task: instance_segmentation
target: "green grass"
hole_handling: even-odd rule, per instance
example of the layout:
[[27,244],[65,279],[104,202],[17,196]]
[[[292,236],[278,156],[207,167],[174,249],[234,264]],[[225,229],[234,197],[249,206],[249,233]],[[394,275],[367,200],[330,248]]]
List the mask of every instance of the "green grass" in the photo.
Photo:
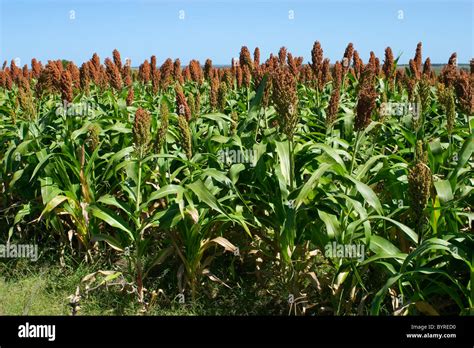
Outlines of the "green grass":
[[[19,262],[15,265],[4,263],[0,264],[3,275],[0,279],[0,315],[71,315],[72,311],[69,305],[69,296],[74,294],[83,277],[92,272],[92,267],[81,265],[74,270],[70,267],[63,267],[52,265],[33,265]],[[132,295],[126,296],[116,288],[99,288],[80,300],[80,309],[78,315],[140,315],[140,309]],[[156,315],[194,315],[199,313],[187,306],[177,305],[166,309],[155,307],[148,313]]]
[[[169,274],[169,279],[162,279],[150,284],[148,288],[148,293],[159,290],[161,285],[166,284],[170,287],[163,290],[152,307],[144,311],[142,306],[136,300],[136,295],[121,290],[119,286],[100,287],[91,291],[86,296],[84,284],[80,282],[85,276],[94,272],[98,269],[105,269],[106,265],[69,264],[62,267],[49,261],[43,261],[33,264],[24,260],[0,262],[0,315],[72,315],[72,309],[69,303],[69,297],[76,292],[77,286],[81,288],[80,308],[77,315],[160,315],[165,316],[182,315],[250,315],[281,314],[281,308],[286,311],[285,294],[275,301],[275,296],[248,281],[229,289],[209,281],[205,291],[192,305],[190,300],[186,300],[184,304],[179,303],[179,298],[173,295],[175,291],[170,285],[170,280],[175,275]],[[272,283],[271,288],[277,291],[276,283]]]

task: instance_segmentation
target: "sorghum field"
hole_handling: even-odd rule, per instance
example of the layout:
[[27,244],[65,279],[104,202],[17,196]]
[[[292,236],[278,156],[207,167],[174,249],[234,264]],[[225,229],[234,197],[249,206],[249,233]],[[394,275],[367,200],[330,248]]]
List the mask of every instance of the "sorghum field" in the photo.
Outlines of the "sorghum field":
[[[314,315],[474,315],[473,155],[473,72],[458,68],[455,52],[439,73],[432,71],[429,57],[424,60],[420,42],[408,67],[400,67],[389,46],[381,59],[372,54],[366,63],[350,43],[338,62],[330,63],[318,41],[311,50],[311,63],[293,55],[284,48],[267,59],[243,46],[230,67],[214,67],[211,60],[183,62],[167,59],[160,65],[154,55],[136,69],[116,51],[103,61],[97,54],[80,66],[70,61],[31,61],[31,67],[4,63],[0,75],[0,242],[6,246],[29,244],[38,245],[38,266],[18,259],[2,259],[3,281],[8,282],[18,267],[45,277],[56,271],[56,280],[78,269],[85,270],[68,289],[70,298],[59,297],[63,314],[81,314],[90,299],[100,302],[113,295],[112,307],[128,300],[135,314],[155,313],[160,308],[188,313]],[[61,285],[48,284],[51,293]],[[14,290],[1,296],[14,296]]]

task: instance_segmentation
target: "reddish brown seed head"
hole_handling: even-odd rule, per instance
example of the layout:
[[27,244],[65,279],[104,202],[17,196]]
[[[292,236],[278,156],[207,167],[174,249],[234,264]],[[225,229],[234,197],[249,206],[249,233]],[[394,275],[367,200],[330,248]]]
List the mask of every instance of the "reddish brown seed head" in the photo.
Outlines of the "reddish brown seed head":
[[61,94],[62,100],[70,103],[73,99],[72,78],[70,72],[66,70],[62,72],[61,81]]
[[128,92],[126,100],[126,104],[127,106],[131,106],[133,102],[134,98],[134,90],[132,86],[130,86]]
[[257,46],[254,51],[254,67],[260,65],[260,50]]
[[212,68],[213,70],[212,60],[210,59],[206,59],[204,67],[204,76],[206,80],[210,80],[211,78]]
[[343,68],[342,64],[337,61],[334,66],[334,77],[333,79],[334,89],[339,89],[341,85],[342,81],[343,72]]
[[386,79],[390,81],[393,79],[394,59],[392,49],[388,46],[385,50],[385,58],[382,70]]
[[431,67],[431,61],[429,57],[428,58],[427,57],[423,66],[423,75],[429,77],[431,77],[432,68]]
[[122,86],[122,81],[121,74],[118,68],[110,58],[106,58],[105,63],[106,67],[106,71],[108,82],[115,90],[121,90]]
[[181,86],[180,85],[176,85],[175,89],[176,95],[176,102],[177,114],[181,116],[184,116],[187,121],[189,122],[191,118],[191,111],[189,107],[183,91]]
[[359,91],[356,112],[354,128],[357,132],[365,129],[369,125],[371,121],[371,116],[376,106],[376,102],[377,94],[374,83],[375,74],[372,66],[373,65],[369,64],[365,67],[364,71],[360,89]]
[[145,84],[147,84],[151,79],[151,67],[149,62],[147,61],[149,60],[145,60],[143,64],[139,66],[139,74],[138,76],[141,81]]
[[119,71],[121,74],[122,72],[122,65],[121,56],[118,50],[116,49],[114,49],[113,52],[113,59],[114,63]]
[[148,111],[140,108],[135,112],[135,117],[133,129],[134,144],[137,151],[140,157],[142,157],[146,154],[151,138],[151,134],[150,130],[151,124],[151,117]]
[[348,69],[350,66],[352,58],[353,58],[354,48],[352,43],[349,43],[345,50],[342,63],[343,73],[345,74]]
[[322,66],[323,60],[323,50],[319,41],[316,41],[313,46],[311,53],[312,61],[312,66],[314,74],[317,76]]

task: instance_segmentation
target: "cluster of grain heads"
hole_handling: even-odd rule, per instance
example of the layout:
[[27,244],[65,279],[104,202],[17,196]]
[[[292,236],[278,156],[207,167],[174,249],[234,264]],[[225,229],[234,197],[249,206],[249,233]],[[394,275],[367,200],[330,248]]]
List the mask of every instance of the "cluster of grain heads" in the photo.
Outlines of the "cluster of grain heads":
[[242,72],[242,81],[241,85],[245,87],[246,88],[250,88],[251,82],[251,72],[250,68],[246,65],[244,66],[243,66],[241,70]]
[[174,80],[180,84],[184,84],[184,79],[181,66],[181,62],[180,59],[176,59],[173,64],[173,76]]
[[372,50],[370,53],[369,60],[367,66],[371,68],[375,75],[376,73],[377,75],[377,57],[376,57],[374,52]]
[[420,81],[417,88],[417,91],[419,98],[421,106],[421,115],[424,115],[428,113],[430,109],[431,105],[431,89],[430,91],[431,84],[429,78],[424,76]]
[[38,79],[40,75],[43,68],[42,64],[35,59],[37,58],[33,58],[31,62],[31,73],[33,78]]
[[218,107],[219,111],[224,112],[227,102],[227,86],[225,82],[219,84],[218,95],[218,101],[217,99]]
[[25,64],[22,69],[22,74],[23,78],[30,79],[30,74],[27,64]]
[[254,63],[253,61],[254,67],[261,65],[260,64],[260,51],[259,47],[256,47],[254,50]]
[[125,86],[130,87],[131,87],[133,83],[132,72],[130,67],[128,64],[124,66],[122,70],[122,75],[123,81]]
[[87,137],[85,143],[90,153],[94,152],[98,146],[100,142],[100,128],[96,123],[92,124],[88,127],[88,132]]
[[68,103],[72,102],[73,98],[73,94],[72,79],[70,72],[66,70],[65,69],[62,73],[61,80],[61,97],[63,101],[64,102],[68,102]]
[[337,118],[339,107],[340,92],[339,88],[334,88],[331,94],[331,95],[328,108],[326,114],[326,125],[328,128],[331,127],[334,122]]
[[353,64],[354,74],[357,79],[359,79],[361,75],[362,71],[364,65],[362,60],[359,55],[357,50],[355,50],[353,56]]
[[71,75],[73,86],[74,88],[79,89],[80,87],[80,72],[78,67],[72,62],[68,62],[66,68],[66,69]]
[[330,98],[328,107],[326,113],[326,127],[329,129],[337,118],[339,107],[340,93],[341,83],[342,85],[344,66],[336,60],[333,70],[333,76],[332,81],[333,87]]
[[242,86],[243,79],[242,68],[239,66],[237,66],[235,70],[236,72],[236,79],[237,87],[239,90]]
[[246,66],[248,67],[250,71],[253,71],[253,63],[249,49],[248,50],[247,46],[242,46],[239,57],[239,64],[241,68],[244,68]]
[[63,70],[62,65],[60,61],[52,61],[50,60],[42,71],[36,85],[36,93],[39,97],[44,93],[61,93],[61,79]]
[[114,49],[113,52],[113,61],[119,72],[122,73],[123,66],[122,68],[122,62],[120,54],[118,50],[116,49]]
[[191,80],[191,75],[189,66],[185,66],[182,71],[184,81],[187,82],[191,81],[192,79]]
[[163,146],[163,145],[166,141],[166,135],[168,130],[169,122],[169,111],[167,102],[163,99],[162,99],[160,107],[160,126],[156,134],[155,144],[155,150],[156,152],[160,152]]
[[382,68],[383,73],[386,79],[391,87],[393,86],[393,82],[394,64],[394,59],[392,49],[388,46],[385,50],[385,59]]
[[189,122],[192,116],[191,111],[189,107],[185,96],[182,88],[178,83],[175,87],[176,99],[176,109],[177,109],[176,113],[180,116],[182,116]]
[[299,116],[297,111],[298,101],[296,86],[296,80],[287,67],[279,67],[273,74],[273,87],[272,100],[276,110],[280,118],[278,123],[281,125],[283,133],[285,133],[290,140],[292,139],[299,119]]
[[160,86],[165,89],[169,84],[171,79],[170,76],[166,76],[163,78],[161,71],[161,70],[152,68],[151,71],[151,78],[152,92],[153,94],[157,94],[159,92]]
[[370,124],[371,120],[372,113],[376,106],[376,99],[378,95],[375,88],[374,81],[374,77],[375,75],[373,67],[369,64],[365,68],[362,78],[361,85],[358,95],[354,127],[356,131],[362,131]]
[[424,63],[423,68],[423,76],[430,78],[431,78],[433,73],[431,66],[431,59],[428,57],[427,57]]
[[134,100],[134,91],[133,86],[129,86],[127,95],[126,100],[126,104],[127,106],[131,106]]
[[83,63],[80,68],[79,70],[80,74],[80,82],[81,90],[86,94],[84,95],[89,95],[90,91],[90,75],[89,64],[87,63]]
[[336,61],[336,62],[333,69],[333,89],[335,89],[339,90],[341,87],[343,77],[343,73],[344,69],[342,64],[338,61]]
[[155,55],[152,55],[150,58],[150,71],[152,77],[153,75],[153,74],[157,69],[157,59]]
[[414,58],[409,60],[409,66],[411,73],[412,78],[418,80],[421,78],[422,74],[422,44],[421,42],[417,44],[416,52]]
[[281,47],[278,53],[278,58],[279,64],[280,66],[284,66],[286,64],[287,52],[288,54],[286,47],[282,46],[284,47]]
[[204,67],[204,78],[209,81],[210,79],[211,81],[211,75],[213,70],[213,66],[212,61],[211,59],[206,59]]
[[181,145],[188,159],[192,159],[192,141],[191,134],[188,122],[185,116],[183,115],[179,115],[178,118],[178,126],[180,131],[180,135]]
[[446,64],[441,71],[439,78],[440,82],[444,83],[447,87],[453,86],[455,84],[457,77],[458,73],[457,68],[457,55],[458,54],[454,53],[450,56],[447,66]]
[[194,117],[198,117],[200,115],[201,109],[201,95],[199,91],[197,91],[194,95]]
[[200,64],[199,61],[195,60],[191,60],[189,64],[189,68],[191,79],[199,85],[201,85],[203,78],[203,72]]
[[32,120],[36,119],[36,110],[28,79],[24,78],[20,78],[18,85],[18,96],[17,94],[18,103],[23,113],[23,118],[28,120]]
[[405,86],[408,96],[408,100],[412,102],[415,101],[416,93],[416,86],[417,82],[416,78],[409,76],[405,74],[404,76],[404,80]]
[[455,85],[455,89],[459,102],[461,108],[466,114],[470,114],[474,112],[474,103],[473,86],[472,86],[474,79],[470,77],[468,71],[461,70],[457,78]]
[[318,76],[319,71],[321,70],[323,59],[323,50],[318,40],[314,44],[311,52],[312,62],[311,67],[312,65],[313,72],[315,76]]
[[223,82],[227,85],[228,89],[233,89],[234,85],[234,79],[232,74],[232,70],[228,68],[227,67],[224,71],[221,81],[222,82]]
[[103,67],[101,64],[100,57],[95,53],[94,53],[89,63],[90,64],[90,68],[91,78],[95,84],[100,86],[104,84],[104,80]]
[[141,82],[145,84],[146,84],[150,81],[151,77],[151,70],[150,63],[146,59],[139,67],[138,77]]
[[416,51],[415,55],[414,60],[418,74],[419,75],[421,75],[422,70],[422,44],[420,41],[417,45]]
[[287,53],[287,64],[290,71],[294,77],[298,80],[299,72],[298,66],[297,63],[297,59],[293,57],[294,56],[290,53]]
[[344,75],[346,74],[350,66],[352,58],[353,58],[354,50],[353,44],[351,43],[349,43],[345,50],[343,57],[342,64],[342,70]]
[[8,66],[1,71],[0,72],[0,86],[9,90],[11,90],[13,83],[13,81],[11,77],[10,72]]
[[408,177],[409,193],[411,200],[411,207],[413,211],[413,215],[417,232],[421,235],[421,231],[423,224],[423,212],[426,207],[431,192],[432,178],[431,171],[427,164],[428,162],[427,157],[428,159],[427,153],[421,140],[416,142],[415,155],[415,163],[409,171]]
[[161,82],[160,80],[161,86],[161,88],[165,90],[166,89],[171,85],[173,78],[174,69],[174,65],[172,59],[169,58],[165,60],[165,61],[161,66],[159,72],[160,70]]
[[330,79],[331,76],[330,71],[330,62],[328,58],[325,58],[323,61],[322,67],[320,73],[320,75],[318,79],[318,86],[321,91]]
[[209,99],[210,97],[210,102],[211,110],[214,111],[217,109],[218,101],[219,80],[219,79],[213,75],[210,81],[210,94]]
[[133,128],[133,134],[135,150],[137,154],[138,158],[143,159],[149,150],[149,146],[151,138],[151,134],[150,130],[151,124],[151,117],[148,111],[140,108],[135,112],[135,118]]
[[17,65],[16,66],[15,60],[11,60],[10,67],[10,73],[12,80],[16,83],[18,83],[19,79],[19,78],[23,76],[22,71]]
[[105,60],[106,72],[108,80],[109,85],[117,91],[120,91],[122,88],[122,79],[120,71],[116,64],[111,60],[111,59],[107,58]]
[[453,87],[449,86],[446,87],[444,84],[440,83],[438,86],[437,93],[438,99],[446,116],[447,127],[448,135],[452,136],[451,135],[454,127],[456,114],[455,107],[455,103]]
[[[313,46],[311,53],[312,61],[311,66],[313,71],[313,75],[314,77],[317,81],[317,85],[319,89],[322,89],[322,86],[324,86],[323,73],[323,65],[324,61],[323,54],[323,50],[320,43],[316,41]],[[329,61],[327,61],[326,65],[329,65]]]

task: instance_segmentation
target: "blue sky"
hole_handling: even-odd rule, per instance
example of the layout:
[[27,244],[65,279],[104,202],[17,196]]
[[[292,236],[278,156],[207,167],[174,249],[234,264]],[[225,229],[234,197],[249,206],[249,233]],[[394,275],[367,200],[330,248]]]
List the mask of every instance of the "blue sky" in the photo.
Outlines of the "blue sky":
[[382,59],[386,45],[391,47],[396,55],[402,54],[401,62],[406,63],[414,54],[417,42],[422,41],[424,47],[423,58],[430,56],[433,63],[445,63],[452,52],[458,52],[458,63],[466,63],[474,56],[473,45],[474,30],[473,25],[474,9],[472,0],[298,0],[294,1],[276,0],[90,0],[0,0],[0,61],[20,58],[21,64],[28,63],[34,57],[43,61],[61,58],[81,63],[97,52],[102,59],[110,55],[115,47],[121,52],[122,58],[129,57],[135,67],[150,55],[155,54],[160,64],[168,57],[180,58],[183,64],[194,58],[204,61],[208,56],[216,64],[229,64],[232,57],[238,56],[241,45],[247,45],[253,53],[254,46],[260,47],[262,59],[285,45],[294,55],[303,56],[306,62],[310,60],[310,52],[315,39],[321,42],[325,55],[333,62],[340,59],[348,42],[352,42],[365,62],[371,49]]

